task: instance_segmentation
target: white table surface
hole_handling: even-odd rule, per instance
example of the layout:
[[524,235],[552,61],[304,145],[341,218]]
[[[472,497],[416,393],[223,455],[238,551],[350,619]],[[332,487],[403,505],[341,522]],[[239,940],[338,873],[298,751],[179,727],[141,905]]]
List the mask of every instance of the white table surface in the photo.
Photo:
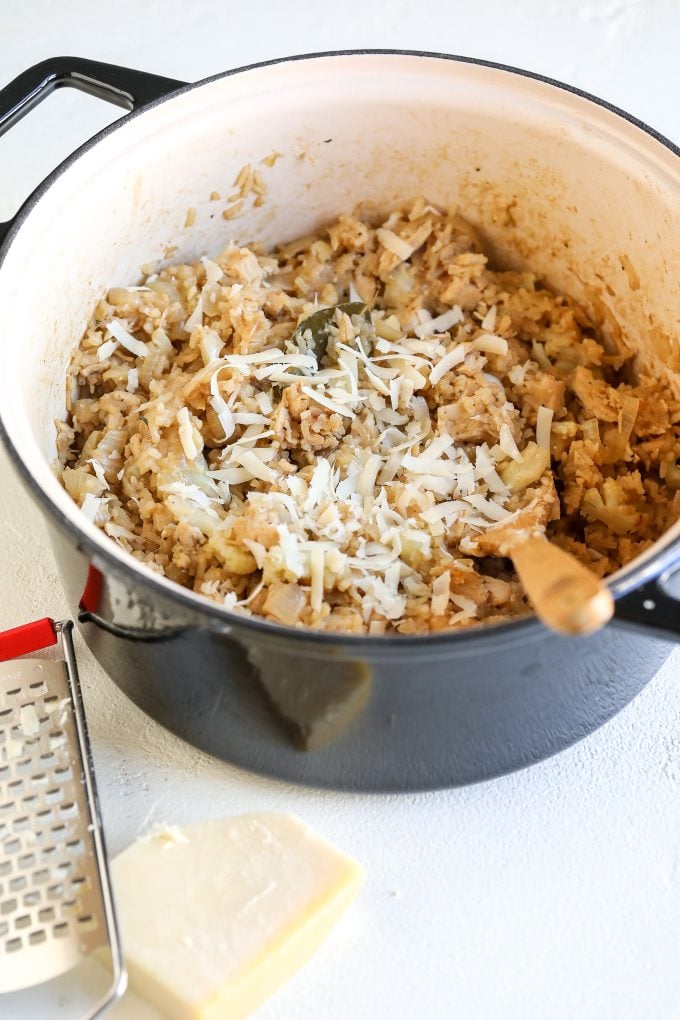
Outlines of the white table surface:
[[[79,642],[87,710],[109,847],[115,854],[154,820],[182,822],[259,809],[293,811],[366,864],[369,882],[355,905],[317,956],[257,1014],[264,1020],[412,1020],[544,1020],[669,1020],[680,1015],[680,660],[677,651],[641,696],[614,720],[579,746],[527,771],[467,789],[408,796],[351,796],[296,788],[252,775],[211,759],[169,735],[125,699]],[[47,56],[68,52],[191,80],[252,61],[298,52],[347,47],[410,47],[479,56],[533,69],[600,94],[680,142],[679,85],[680,4],[675,0],[493,0],[408,3],[404,0],[325,4],[315,0],[228,2],[224,0],[119,0],[107,5],[84,0],[0,0],[0,81]],[[0,627],[66,612],[64,596],[40,518],[0,454]],[[117,114],[110,106],[62,91],[0,141],[0,221],[12,214],[23,197],[64,155]],[[140,1020],[145,1010],[130,1001],[117,1015]],[[50,1015],[67,1018],[70,1003],[62,1002]]]

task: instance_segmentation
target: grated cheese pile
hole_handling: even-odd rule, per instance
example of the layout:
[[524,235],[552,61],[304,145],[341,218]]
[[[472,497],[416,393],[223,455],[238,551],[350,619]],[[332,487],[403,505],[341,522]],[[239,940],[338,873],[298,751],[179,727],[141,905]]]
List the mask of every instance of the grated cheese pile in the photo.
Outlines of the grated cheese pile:
[[[271,254],[231,244],[214,259],[167,267],[146,277],[141,286],[112,288],[98,304],[72,363],[68,421],[57,423],[62,482],[87,516],[140,561],[228,608],[288,624],[332,631],[422,633],[489,622],[529,611],[507,555],[511,536],[546,533],[602,575],[639,553],[678,516],[680,401],[643,376],[632,385],[619,374],[630,355],[604,339],[576,302],[545,289],[531,273],[492,272],[473,228],[455,212],[441,213],[421,199],[377,225],[347,214],[316,235],[284,244]],[[322,308],[330,308],[323,330],[305,322]]]

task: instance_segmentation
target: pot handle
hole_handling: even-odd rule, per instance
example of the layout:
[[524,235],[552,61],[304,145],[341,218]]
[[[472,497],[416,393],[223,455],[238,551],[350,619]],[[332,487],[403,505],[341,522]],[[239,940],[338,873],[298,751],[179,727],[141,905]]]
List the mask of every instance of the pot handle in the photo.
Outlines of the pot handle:
[[680,641],[680,598],[676,598],[666,587],[677,571],[671,571],[651,580],[627,594],[617,598],[615,602],[615,613],[612,623],[626,629],[667,640]]
[[[77,57],[62,56],[47,59],[29,68],[0,90],[0,137],[52,92],[60,87],[70,87],[107,101],[128,111],[132,111],[164,97],[184,86],[185,82],[119,66]],[[0,244],[5,237],[16,217],[0,224]]]

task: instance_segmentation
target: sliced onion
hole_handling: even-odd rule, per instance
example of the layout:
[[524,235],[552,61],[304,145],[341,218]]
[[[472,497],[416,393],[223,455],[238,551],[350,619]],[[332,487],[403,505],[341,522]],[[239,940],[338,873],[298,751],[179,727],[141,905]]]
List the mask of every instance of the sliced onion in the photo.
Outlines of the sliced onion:
[[274,617],[282,623],[290,625],[294,624],[298,621],[306,603],[306,595],[296,583],[274,582],[270,587],[263,607],[264,612]]

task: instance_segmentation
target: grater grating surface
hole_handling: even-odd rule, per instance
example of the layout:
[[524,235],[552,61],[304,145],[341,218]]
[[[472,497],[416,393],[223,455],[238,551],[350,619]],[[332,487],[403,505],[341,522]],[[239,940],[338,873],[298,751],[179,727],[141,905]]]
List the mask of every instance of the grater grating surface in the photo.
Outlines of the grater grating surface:
[[114,980],[107,997],[88,1014],[94,1017],[123,992],[124,982],[95,791],[71,637],[71,623],[55,625],[64,649],[65,662],[23,658],[0,663],[0,993],[22,990],[69,972],[97,949],[110,946]]

